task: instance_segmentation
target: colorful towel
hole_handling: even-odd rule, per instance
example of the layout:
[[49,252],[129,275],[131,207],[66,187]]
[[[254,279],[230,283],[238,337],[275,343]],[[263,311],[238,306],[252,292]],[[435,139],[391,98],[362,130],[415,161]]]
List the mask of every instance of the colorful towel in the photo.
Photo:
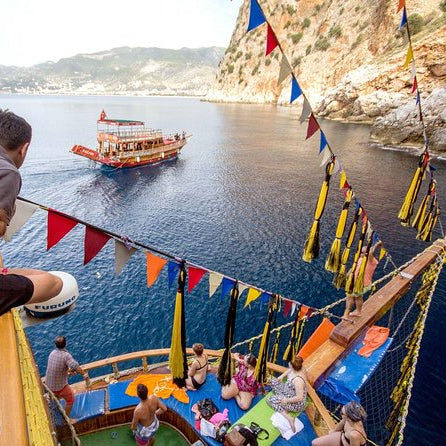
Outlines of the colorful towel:
[[143,384],[147,386],[149,395],[153,394],[162,399],[166,399],[172,396],[181,402],[186,404],[189,403],[189,397],[186,392],[186,388],[179,388],[172,380],[172,375],[168,374],[143,374],[134,379],[129,385],[126,390],[126,394],[130,396],[137,396],[137,384]]

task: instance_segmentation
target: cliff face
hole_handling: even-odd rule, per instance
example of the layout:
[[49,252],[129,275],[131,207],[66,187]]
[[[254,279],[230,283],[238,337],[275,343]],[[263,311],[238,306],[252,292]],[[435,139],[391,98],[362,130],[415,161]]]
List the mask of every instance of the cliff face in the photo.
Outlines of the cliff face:
[[[402,69],[408,47],[407,38],[398,30],[401,14],[396,12],[398,2],[394,0],[380,0],[374,3],[367,0],[291,0],[279,2],[272,0],[258,0],[275,32],[301,86],[307,95],[314,111],[322,116],[353,120],[371,120],[413,99],[411,92],[410,68]],[[289,103],[290,91],[290,81],[285,81],[278,87],[277,82],[280,66],[280,52],[277,48],[265,58],[266,24],[246,34],[250,0],[244,0],[229,47],[219,65],[219,71],[207,99],[217,101]],[[440,7],[441,0],[410,0],[407,5],[413,34],[413,46],[417,69],[418,84],[421,92],[427,94],[446,84],[446,18]]]

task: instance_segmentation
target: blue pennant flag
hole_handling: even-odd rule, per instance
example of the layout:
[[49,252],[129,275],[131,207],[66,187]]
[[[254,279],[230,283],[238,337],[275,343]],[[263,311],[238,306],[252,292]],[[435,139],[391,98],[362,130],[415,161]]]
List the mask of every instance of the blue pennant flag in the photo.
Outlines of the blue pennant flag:
[[417,106],[420,102],[420,94],[418,90],[417,91],[416,100],[416,104]]
[[438,170],[430,163],[429,162],[429,167],[431,172]]
[[268,303],[270,299],[272,294],[268,292],[265,291],[261,294],[260,299],[260,308],[262,308],[264,304],[266,304]]
[[407,24],[407,19],[406,10],[404,7],[403,12],[403,13],[399,27],[399,29],[400,29]]
[[262,11],[257,1],[258,0],[251,0],[250,9],[250,14],[248,28],[247,30],[248,32],[253,29],[266,22],[266,20]]
[[355,212],[357,212],[361,205],[358,199],[355,196]]
[[302,93],[302,91],[294,76],[292,76],[292,83],[291,98],[290,103],[291,103],[299,97]]
[[221,298],[222,298],[228,294],[229,294],[235,283],[235,281],[226,277],[224,277],[222,281],[222,287]]
[[168,278],[169,288],[171,287],[180,269],[180,265],[178,262],[174,261],[169,261],[168,266]]
[[375,231],[373,234],[373,238],[372,245],[377,245],[375,244],[379,242],[379,238],[377,233]]
[[324,134],[321,129],[320,136],[320,142],[319,155],[322,152],[327,145],[327,143],[326,138]]

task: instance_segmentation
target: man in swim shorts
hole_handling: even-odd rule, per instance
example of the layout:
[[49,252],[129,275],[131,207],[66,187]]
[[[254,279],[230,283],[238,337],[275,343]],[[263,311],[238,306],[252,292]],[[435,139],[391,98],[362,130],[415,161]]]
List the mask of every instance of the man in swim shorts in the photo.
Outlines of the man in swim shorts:
[[155,434],[159,427],[159,421],[157,417],[167,411],[167,406],[154,395],[148,396],[148,388],[143,384],[139,384],[137,387],[137,394],[140,399],[140,402],[135,409],[131,426],[136,442],[137,446],[153,446],[155,441],[154,438]]

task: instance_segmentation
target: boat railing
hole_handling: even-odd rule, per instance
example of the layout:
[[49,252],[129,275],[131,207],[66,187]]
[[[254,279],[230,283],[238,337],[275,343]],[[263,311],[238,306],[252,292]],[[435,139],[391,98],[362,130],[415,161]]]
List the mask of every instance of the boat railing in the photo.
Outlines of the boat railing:
[[[113,378],[117,380],[122,376],[125,376],[126,368],[121,371],[118,364],[137,360],[141,360],[141,369],[143,373],[148,373],[150,369],[149,362],[149,357],[158,357],[167,356],[171,353],[169,348],[147,350],[129,353],[113,357],[102,359],[97,361],[82,365],[82,368],[86,373],[84,380],[87,389],[91,388],[93,384],[92,380],[89,375],[91,371],[108,366],[111,366],[113,373]],[[313,403],[313,422],[315,426],[322,425],[322,420],[326,426],[326,429],[332,429],[335,424],[329,412],[321,400],[312,386],[308,383],[308,395]],[[268,362],[267,366],[270,372],[281,374],[287,369],[282,366]],[[210,358],[221,358],[224,350],[210,350],[206,349],[206,352]],[[192,348],[187,348],[186,352],[189,356],[194,354]]]

